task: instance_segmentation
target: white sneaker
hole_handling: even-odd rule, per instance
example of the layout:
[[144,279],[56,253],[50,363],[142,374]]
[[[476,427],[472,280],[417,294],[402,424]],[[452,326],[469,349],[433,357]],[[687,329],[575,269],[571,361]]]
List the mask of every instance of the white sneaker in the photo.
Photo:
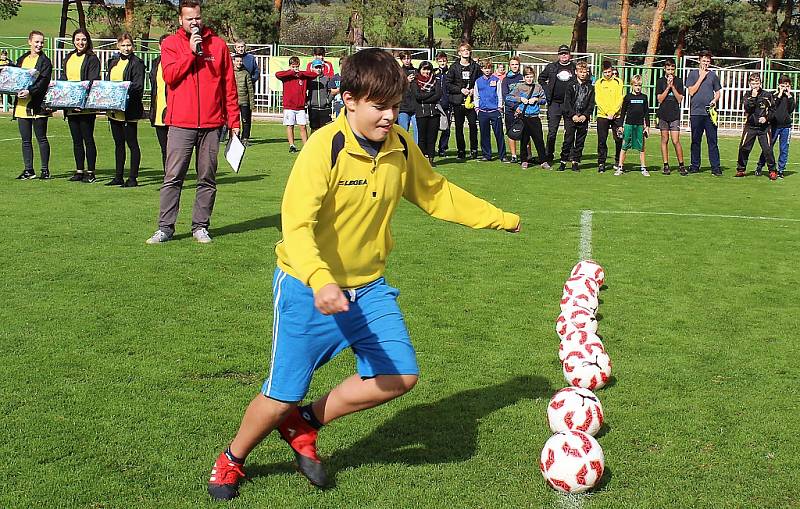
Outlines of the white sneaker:
[[201,228],[193,232],[193,237],[198,243],[205,244],[213,242],[210,236],[206,228]]
[[539,166],[543,169],[546,170],[550,170],[551,168],[550,164],[549,163],[545,161]]
[[146,244],[156,244],[166,242],[170,240],[171,236],[159,229],[149,238],[146,240]]
[[623,168],[620,166],[615,166],[615,169],[614,176],[619,176],[623,175]]
[[641,170],[642,175],[646,177],[649,177],[650,175],[646,167],[642,167]]

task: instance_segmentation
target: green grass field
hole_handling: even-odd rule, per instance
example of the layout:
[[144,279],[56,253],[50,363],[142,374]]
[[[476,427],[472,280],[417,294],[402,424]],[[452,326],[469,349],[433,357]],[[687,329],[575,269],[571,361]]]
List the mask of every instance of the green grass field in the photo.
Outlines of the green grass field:
[[[247,461],[250,480],[230,507],[350,508],[354,507],[786,508],[800,506],[795,487],[800,479],[795,312],[800,296],[795,260],[800,219],[800,144],[793,144],[787,179],[732,178],[737,139],[722,139],[725,178],[713,178],[706,172],[688,177],[546,172],[497,163],[440,164],[438,169],[455,183],[524,218],[521,234],[471,230],[432,219],[407,202],[398,209],[393,228],[397,245],[386,271],[389,282],[397,287],[423,373],[416,390],[390,404],[342,419],[322,431],[319,446],[338,487],[319,493],[293,470],[290,451],[276,436],[269,436]],[[271,345],[273,246],[280,237],[280,199],[292,162],[279,124],[259,124],[240,175],[221,168],[210,246],[197,245],[188,234],[194,180],[187,182],[176,240],[156,247],[143,244],[156,226],[161,167],[156,139],[149,125],[142,125],[143,171],[139,189],[103,187],[113,170],[113,145],[105,122],[97,123],[100,180],[92,185],[66,181],[73,169],[70,135],[63,120],[50,120],[53,181],[16,181],[22,166],[16,124],[0,119],[0,234],[4,251],[0,340],[5,370],[0,390],[1,477],[0,507],[133,508],[214,507],[204,490],[211,464],[237,428],[244,407],[258,390],[268,368]],[[549,434],[544,411],[551,395],[565,385],[557,357],[558,340],[553,329],[562,284],[578,255],[581,210],[593,210],[592,253],[607,271],[607,288],[602,294],[600,331],[614,363],[614,382],[599,392],[608,423],[599,440],[605,452],[607,472],[601,487],[590,495],[566,500],[546,486],[538,470],[539,452]],[[316,373],[309,398],[317,397],[355,369],[349,351]],[[589,136],[586,159],[593,159],[595,139]],[[651,143],[649,162],[658,166],[657,148]]]

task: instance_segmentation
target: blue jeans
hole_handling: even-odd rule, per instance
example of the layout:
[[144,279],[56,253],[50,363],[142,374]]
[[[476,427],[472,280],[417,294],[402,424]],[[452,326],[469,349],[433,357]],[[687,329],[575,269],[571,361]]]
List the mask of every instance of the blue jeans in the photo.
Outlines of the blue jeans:
[[[774,147],[776,141],[780,140],[779,148],[780,152],[778,160],[777,169],[780,174],[783,174],[788,160],[788,154],[791,129],[790,127],[777,128],[778,127],[772,127],[771,132],[771,147]],[[765,159],[763,153],[758,160],[757,168],[758,172],[762,170],[765,164]]]
[[418,131],[416,119],[415,115],[405,112],[400,112],[397,121],[398,124],[405,129],[410,132],[413,130],[413,138],[415,143],[418,143]]
[[691,168],[697,170],[700,168],[701,160],[701,143],[703,134],[705,133],[709,152],[709,160],[712,171],[721,171],[721,166],[717,134],[717,126],[713,124],[709,116],[705,115],[690,115],[691,141]]
[[491,159],[492,151],[490,125],[493,132],[498,150],[499,159],[504,159],[506,154],[505,144],[502,123],[502,113],[498,110],[488,112],[484,111],[478,111],[478,119],[481,145],[482,155],[483,159]]

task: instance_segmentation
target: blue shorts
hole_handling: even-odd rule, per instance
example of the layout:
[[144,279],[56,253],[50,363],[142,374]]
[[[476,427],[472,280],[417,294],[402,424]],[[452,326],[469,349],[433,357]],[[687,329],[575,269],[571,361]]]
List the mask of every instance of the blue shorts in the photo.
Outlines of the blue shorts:
[[363,379],[380,375],[417,375],[419,371],[414,350],[402,314],[397,303],[398,290],[388,285],[382,277],[360,288],[345,291],[350,307],[348,312],[325,316],[315,308],[313,290],[278,268],[275,272],[273,283],[274,305],[272,355],[270,372],[262,387],[262,393],[267,397],[286,402],[301,402],[308,390],[314,372],[347,347],[351,348],[356,356],[358,373]]

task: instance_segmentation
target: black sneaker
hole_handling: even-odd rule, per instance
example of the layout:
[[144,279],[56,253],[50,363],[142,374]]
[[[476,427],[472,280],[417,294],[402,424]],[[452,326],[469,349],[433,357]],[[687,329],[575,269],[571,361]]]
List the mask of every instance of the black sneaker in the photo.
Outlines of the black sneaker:
[[26,170],[21,173],[16,179],[21,180],[26,180],[35,179],[36,177],[35,173],[32,171]]
[[784,177],[784,173],[782,172],[778,172],[778,177],[779,179],[783,179]]
[[478,153],[476,150],[472,150],[471,152],[470,150],[470,158],[474,160],[474,159],[478,159]]
[[686,168],[682,163],[679,167],[679,174],[682,176],[687,176],[688,174],[688,172]]
[[290,153],[294,153],[299,151],[295,145],[290,145],[288,151]]
[[83,179],[84,173],[82,172],[76,172],[73,176],[68,179],[69,181],[78,182],[82,181]]
[[138,180],[134,178],[130,178],[124,183],[123,187],[130,188],[139,186],[138,185]]
[[124,186],[125,182],[123,178],[121,177],[115,177],[115,178],[104,184],[107,186]]
[[598,165],[598,173],[603,173],[606,171],[606,167],[605,164],[601,164],[603,163],[599,164]]
[[566,162],[562,161],[560,164],[558,169],[556,170],[559,171],[565,171],[566,169]]
[[514,164],[518,164],[520,162],[518,157],[516,156],[511,156],[510,163]]
[[757,176],[761,176],[762,174],[762,169],[760,168],[756,168],[755,172],[754,170],[754,175]]
[[446,155],[446,149],[440,149],[438,152],[438,156],[441,157],[445,157]]
[[573,162],[572,164],[572,168],[571,168],[573,172],[580,172],[579,162]]
[[723,176],[723,173],[721,169],[716,169],[718,170],[712,170],[711,172],[712,176],[719,177]]
[[694,174],[696,174],[700,172],[699,168],[694,167],[690,167],[688,171],[689,173]]
[[662,172],[664,175],[670,175],[671,171],[671,169],[668,163],[664,163],[663,167]]
[[95,174],[92,172],[88,172],[83,175],[83,179],[82,182],[85,183],[92,183],[96,181],[97,180]]
[[457,159],[459,162],[463,162],[466,160],[466,156],[465,153],[461,152],[457,154]]
[[41,170],[40,174],[39,179],[43,180],[47,180],[51,179],[51,176],[49,170]]

